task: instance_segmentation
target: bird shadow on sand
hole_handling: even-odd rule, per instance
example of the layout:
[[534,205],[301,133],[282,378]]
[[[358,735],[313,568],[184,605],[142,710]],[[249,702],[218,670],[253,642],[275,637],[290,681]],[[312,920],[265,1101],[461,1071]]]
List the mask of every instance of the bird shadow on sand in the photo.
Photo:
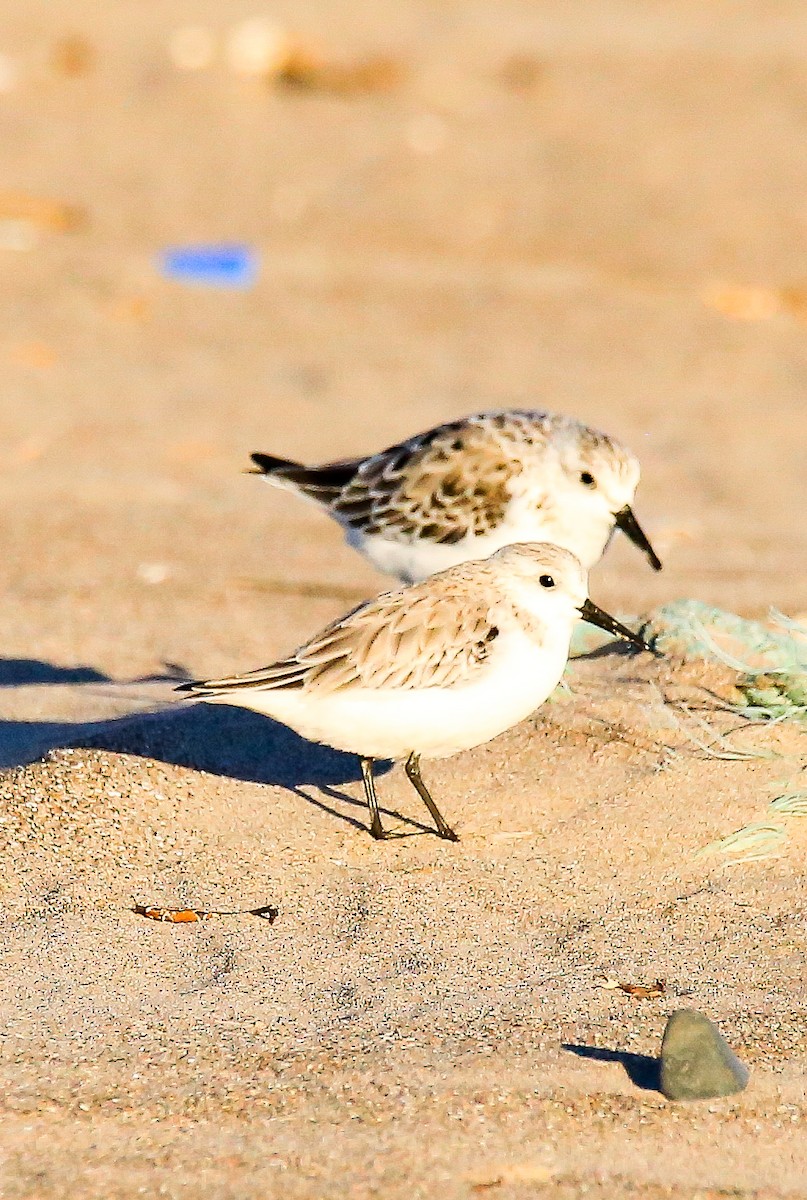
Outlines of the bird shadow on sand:
[[643,1090],[660,1092],[660,1063],[658,1059],[650,1056],[628,1052],[617,1051],[590,1046],[564,1043],[561,1048],[581,1058],[598,1061],[621,1063],[632,1083]]
[[[187,671],[177,664],[165,663],[162,671],[128,680],[118,680],[91,666],[80,665],[65,667],[35,658],[0,658],[0,769],[13,768],[31,763],[56,747],[68,745],[77,732],[84,733],[106,725],[111,718],[98,719],[106,713],[152,711],[161,705],[156,694],[169,696],[176,684],[189,678]],[[32,711],[43,714],[33,719],[25,719],[17,714]],[[89,713],[100,714],[94,720],[89,719]],[[54,712],[59,714],[59,719],[50,718]]]
[[[362,781],[358,757],[306,741],[289,728],[269,718],[236,707],[182,702],[172,699],[160,711],[138,712],[108,719],[89,721],[21,721],[0,719],[0,769],[29,765],[56,748],[87,748],[135,756],[232,779],[282,787],[295,793],[309,804],[365,832],[368,824],[367,808],[361,788],[357,797],[342,790],[343,785]],[[435,832],[431,827],[382,804],[381,813],[407,827],[391,837],[403,837]],[[89,668],[77,668],[83,684],[116,683]],[[42,683],[46,664],[18,675]],[[375,772],[378,777],[391,769],[392,763],[376,762]],[[170,675],[150,678],[147,682],[187,677]]]
[[[368,824],[367,806],[362,791],[357,798],[342,790],[342,785],[361,782],[359,757],[307,741],[280,722],[235,706],[179,703],[159,713],[115,722],[77,742],[74,737],[69,744],[139,756],[232,779],[283,787],[313,806],[364,832]],[[411,836],[418,832],[433,833],[433,828],[382,804],[381,814],[409,826],[409,832],[395,833],[393,837]],[[390,762],[376,762],[374,771],[378,777],[391,769]]]
[[605,643],[591,648],[578,649],[570,655],[570,663],[612,659],[623,660],[640,659],[644,655],[648,654],[655,658],[664,657],[653,650],[641,650],[621,639],[615,638]]
[[[0,658],[0,687],[85,685],[90,684],[116,684],[121,682],[90,666],[62,667],[44,660],[29,658]],[[178,683],[191,678],[184,667],[174,663],[165,663],[163,671],[125,681],[130,684],[139,684],[174,681]]]

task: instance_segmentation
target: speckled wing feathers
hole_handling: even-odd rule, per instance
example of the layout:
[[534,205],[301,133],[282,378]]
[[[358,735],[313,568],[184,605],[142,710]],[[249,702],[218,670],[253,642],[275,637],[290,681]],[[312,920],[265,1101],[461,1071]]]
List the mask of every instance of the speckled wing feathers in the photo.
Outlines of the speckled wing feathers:
[[213,680],[192,687],[198,693],[221,693],[249,688],[278,689],[299,688],[327,692],[349,687],[412,689],[455,685],[470,677],[486,658],[490,644],[500,633],[489,604],[473,596],[471,591],[458,597],[456,591],[435,596],[434,588],[421,585],[405,592],[388,593],[360,607],[319,633],[287,659],[246,675]]
[[348,484],[330,504],[332,513],[349,525],[361,529],[365,535],[398,533],[404,539],[422,538],[439,543],[453,544],[468,535],[483,536],[502,522],[511,497],[510,482],[523,468],[516,449],[546,436],[541,426],[544,414],[509,412],[485,414],[444,425],[412,438],[364,461]]

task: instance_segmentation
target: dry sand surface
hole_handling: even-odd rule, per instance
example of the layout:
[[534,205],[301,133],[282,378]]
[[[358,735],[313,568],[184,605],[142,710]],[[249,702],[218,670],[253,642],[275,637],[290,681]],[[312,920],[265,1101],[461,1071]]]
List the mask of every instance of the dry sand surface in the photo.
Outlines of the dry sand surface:
[[[622,539],[592,575],[592,596],[611,611],[641,614],[674,597],[695,597],[747,616],[807,611],[805,450],[807,371],[807,13],[802,4],[574,3],[277,3],[268,13],[327,58],[303,88],[237,76],[218,53],[225,32],[257,8],[230,0],[6,3],[0,28],[0,261],[2,657],[0,661],[0,1015],[0,1196],[4,1198],[257,1197],[807,1197],[807,1014],[804,856],[807,834],[793,818],[774,854],[744,863],[698,851],[765,816],[776,791],[805,786],[803,725],[746,726],[717,708],[733,692],[731,672],[610,650],[575,662],[566,693],[491,745],[423,769],[460,843],[434,839],[399,768],[380,777],[382,805],[401,838],[379,845],[368,837],[356,762],[237,710],[174,706],[175,679],[246,669],[271,660],[384,581],[343,545],[338,530],[312,508],[240,473],[253,449],[316,459],[369,451],[434,422],[488,405],[526,404],[567,410],[626,439],[644,463],[637,512],[666,563],[660,576]],[[752,1069],[750,1088],[731,1099],[676,1106],[658,1093],[655,1058],[667,1013],[683,1006],[705,1011]],[[256,286],[240,292],[188,287],[160,278],[154,255],[167,243],[245,239],[262,257]],[[181,72],[167,53],[173,29],[203,24],[220,39],[209,67]],[[154,924],[129,910],[137,902],[241,911],[189,925]],[[748,756],[716,758],[697,747],[706,734],[682,703]],[[641,1001],[600,984],[666,980],[665,996]],[[244,910],[277,904],[275,923]]]

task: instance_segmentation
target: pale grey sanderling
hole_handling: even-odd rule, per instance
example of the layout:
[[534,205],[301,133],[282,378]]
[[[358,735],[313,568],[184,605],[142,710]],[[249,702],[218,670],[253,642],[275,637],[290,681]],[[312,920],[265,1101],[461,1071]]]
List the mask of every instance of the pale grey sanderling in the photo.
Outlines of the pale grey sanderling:
[[544,540],[572,551],[589,570],[600,558],[616,526],[642,550],[657,571],[662,565],[630,507],[641,475],[637,458],[619,442],[566,416],[516,409],[485,412],[444,424],[369,457],[312,466],[254,452],[255,473],[264,474],[271,483],[294,490],[317,502],[344,527],[348,543],[364,554],[377,569],[410,583],[467,560],[485,558],[507,543]]
[[561,678],[568,656],[572,629],[580,617],[624,638],[640,649],[648,649],[641,638],[587,599],[587,576],[581,564],[570,552],[553,545],[524,543],[505,547],[487,559],[465,562],[414,585],[373,598],[333,623],[286,658],[249,674],[186,684],[179,688],[209,702],[245,707],[286,724],[306,738],[359,756],[373,837],[384,838],[373,778],[374,759],[404,759],[407,776],[428,808],[441,837],[456,840],[421,779],[420,758],[443,758],[484,743],[528,716],[546,700]]

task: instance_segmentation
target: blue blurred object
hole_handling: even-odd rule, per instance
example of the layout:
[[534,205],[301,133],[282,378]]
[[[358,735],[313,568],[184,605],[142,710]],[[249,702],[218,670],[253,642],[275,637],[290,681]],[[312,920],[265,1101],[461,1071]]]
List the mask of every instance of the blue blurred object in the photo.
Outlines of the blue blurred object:
[[259,261],[257,253],[247,245],[235,243],[203,244],[193,246],[169,247],[160,254],[160,270],[167,278],[177,281],[221,287],[246,288],[254,283],[258,273]]

